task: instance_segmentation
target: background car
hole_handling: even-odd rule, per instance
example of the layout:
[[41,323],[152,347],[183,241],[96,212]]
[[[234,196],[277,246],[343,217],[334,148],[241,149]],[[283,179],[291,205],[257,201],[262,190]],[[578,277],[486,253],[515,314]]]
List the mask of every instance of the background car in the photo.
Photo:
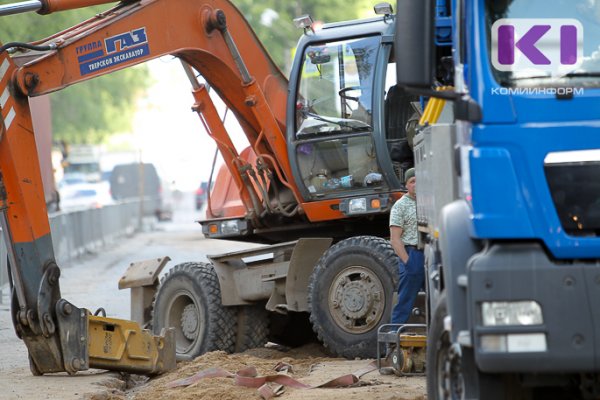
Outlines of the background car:
[[203,207],[207,200],[208,184],[208,182],[201,182],[200,186],[198,188],[195,193],[195,202],[196,210],[200,210]]
[[81,184],[90,183],[84,178],[86,177],[82,174],[78,173],[68,173],[70,174],[65,174],[58,184],[58,189],[62,189],[65,187],[70,185]]
[[161,221],[172,219],[172,208],[170,202],[163,200],[163,189],[161,181],[154,165],[150,163],[132,163],[130,164],[121,164],[114,167],[110,176],[110,191],[114,200],[122,200],[143,197],[144,214],[148,215],[155,215]]
[[108,184],[107,182],[101,182],[97,183],[75,183],[61,187],[60,192],[60,207],[62,211],[73,211],[97,208],[99,208],[113,203]]

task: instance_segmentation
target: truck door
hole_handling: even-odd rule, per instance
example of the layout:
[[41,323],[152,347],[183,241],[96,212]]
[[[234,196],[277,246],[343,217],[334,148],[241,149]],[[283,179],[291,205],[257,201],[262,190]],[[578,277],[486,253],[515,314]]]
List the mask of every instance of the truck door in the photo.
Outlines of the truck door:
[[374,137],[374,106],[376,66],[380,58],[381,38],[377,36],[310,44],[305,48],[296,95],[294,151],[293,158],[299,172],[298,183],[307,195],[307,200],[313,200],[350,195],[366,191],[387,190],[389,186],[379,165]]

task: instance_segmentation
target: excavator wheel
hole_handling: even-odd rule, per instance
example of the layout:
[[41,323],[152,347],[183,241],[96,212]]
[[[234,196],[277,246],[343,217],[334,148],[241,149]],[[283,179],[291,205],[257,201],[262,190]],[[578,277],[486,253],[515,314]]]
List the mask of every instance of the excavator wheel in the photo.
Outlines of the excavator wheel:
[[239,306],[237,316],[237,332],[235,352],[242,352],[246,350],[259,347],[263,347],[268,341],[269,327],[269,320],[268,313],[263,304],[253,305]]
[[176,355],[178,360],[189,360],[209,351],[222,350],[230,353],[235,350],[236,330],[236,310],[232,307],[224,307],[221,303],[221,291],[216,272],[211,264],[190,262],[176,265],[162,278],[153,306],[153,320],[152,324],[154,333],[159,334],[162,328],[175,327]]
[[398,281],[398,258],[388,241],[378,237],[368,236],[360,236],[347,239],[334,245],[321,257],[310,278],[308,297],[311,323],[319,338],[332,353],[348,358],[370,358],[376,356],[377,330],[381,324],[388,323],[391,315],[393,297]]

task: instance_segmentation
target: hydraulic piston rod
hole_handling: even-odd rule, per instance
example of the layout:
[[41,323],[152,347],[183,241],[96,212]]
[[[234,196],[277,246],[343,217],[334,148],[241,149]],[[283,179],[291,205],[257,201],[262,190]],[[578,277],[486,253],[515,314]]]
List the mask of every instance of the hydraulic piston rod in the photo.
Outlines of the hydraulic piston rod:
[[0,7],[0,16],[4,16],[28,12],[37,11],[41,9],[42,5],[41,1],[37,0],[32,0],[28,1],[22,2],[2,5]]
[[48,14],[57,11],[62,11],[110,3],[116,2],[116,0],[30,0],[22,2],[0,5],[0,16],[10,15],[28,12],[37,12],[40,14]]

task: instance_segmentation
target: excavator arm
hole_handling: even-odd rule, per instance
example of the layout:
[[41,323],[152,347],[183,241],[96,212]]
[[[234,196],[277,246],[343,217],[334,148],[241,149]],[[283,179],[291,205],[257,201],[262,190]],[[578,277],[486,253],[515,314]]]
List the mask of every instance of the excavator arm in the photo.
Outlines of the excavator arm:
[[[54,91],[75,83],[109,73],[165,55],[173,55],[202,75],[235,115],[257,157],[257,166],[251,165],[238,154],[220,120],[211,112],[210,99],[196,80],[192,82],[197,111],[209,133],[215,140],[237,187],[248,218],[259,227],[266,212],[288,216],[296,213],[302,196],[293,182],[284,133],[288,82],[272,60],[240,12],[228,1],[158,1],[122,2],[114,8],[76,26],[33,44],[51,50],[42,53],[28,52],[23,57],[22,65],[15,77],[15,86],[26,96],[36,96]],[[53,0],[55,5],[43,6],[40,11],[74,8],[73,0]],[[287,199],[285,207],[279,202],[280,197]],[[95,4],[104,0],[88,0]],[[275,188],[275,195],[266,193]]]
[[[293,184],[284,135],[287,81],[272,61],[239,11],[227,0],[145,0],[121,2],[115,7],[71,28],[34,43],[9,43],[0,48],[0,218],[9,253],[10,270],[13,286],[13,320],[17,334],[27,344],[33,373],[66,371],[72,373],[92,367],[155,373],[174,367],[174,350],[169,338],[150,338],[123,321],[117,321],[94,316],[61,298],[59,283],[60,270],[55,261],[31,119],[28,98],[53,92],[73,84],[135,65],[165,55],[172,55],[181,59],[192,85],[196,111],[215,140],[235,181],[249,216],[258,219],[264,212],[267,180],[290,191],[297,202],[300,196]],[[212,104],[206,88],[195,79],[197,70],[236,115],[263,168],[258,174],[239,157]],[[109,2],[105,0],[36,0],[0,7],[0,16],[25,11],[36,11],[42,14]],[[106,362],[113,356],[95,358],[95,349],[107,349],[97,344],[115,330],[122,341],[117,352],[148,361],[142,369],[132,368],[128,363]],[[148,348],[151,354],[137,354],[137,350]],[[11,57],[6,50],[11,48],[17,50]],[[249,66],[241,60],[252,60]]]

